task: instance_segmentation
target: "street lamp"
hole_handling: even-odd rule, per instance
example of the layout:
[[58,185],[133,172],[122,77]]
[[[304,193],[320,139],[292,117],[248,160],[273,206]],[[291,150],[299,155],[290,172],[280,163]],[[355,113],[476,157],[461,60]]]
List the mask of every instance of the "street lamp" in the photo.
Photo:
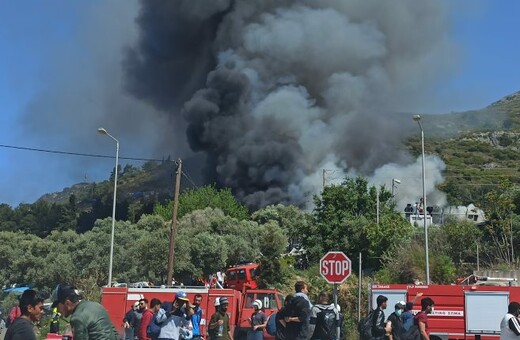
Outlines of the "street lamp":
[[98,133],[103,135],[107,135],[116,142],[116,155],[115,159],[114,182],[113,206],[112,213],[112,223],[111,238],[110,247],[109,266],[108,287],[111,287],[112,279],[113,257],[114,242],[115,226],[116,199],[117,187],[118,162],[119,152],[119,141],[114,137],[110,134],[103,128],[98,128]]
[[425,162],[424,139],[424,132],[423,128],[421,124],[421,115],[414,115],[413,120],[417,122],[420,128],[421,132],[422,161],[422,179],[423,201],[423,220],[424,224],[425,244],[425,251],[426,273],[426,284],[430,285],[429,264],[428,237],[427,218],[426,202],[425,179]]
[[394,197],[394,188],[397,186],[394,184],[399,184],[402,182],[398,179],[393,178],[392,181],[392,186],[391,190],[392,198]]

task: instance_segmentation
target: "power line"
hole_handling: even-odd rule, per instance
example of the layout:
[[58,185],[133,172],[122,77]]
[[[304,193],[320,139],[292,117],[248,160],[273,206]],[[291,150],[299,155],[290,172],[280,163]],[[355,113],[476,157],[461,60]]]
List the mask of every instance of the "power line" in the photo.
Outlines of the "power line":
[[[81,153],[75,152],[70,152],[58,150],[43,149],[18,146],[0,144],[0,148],[6,148],[26,151],[30,151],[47,153],[56,154],[70,155],[77,156],[97,158],[107,158],[114,159],[115,156],[96,154]],[[164,159],[139,158],[133,157],[121,157],[120,155],[119,159],[139,161],[151,161],[164,162]],[[171,160],[168,162],[177,162]]]
[[198,187],[187,173],[183,170],[182,173],[183,176],[191,183],[194,188],[198,188]]

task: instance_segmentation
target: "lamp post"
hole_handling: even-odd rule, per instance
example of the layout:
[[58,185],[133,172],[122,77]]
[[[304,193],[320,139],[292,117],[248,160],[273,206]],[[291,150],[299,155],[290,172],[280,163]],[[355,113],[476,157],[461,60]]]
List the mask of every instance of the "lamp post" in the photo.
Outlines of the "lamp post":
[[426,273],[426,284],[430,285],[429,264],[428,238],[427,216],[426,203],[425,178],[425,162],[424,139],[424,132],[423,128],[421,124],[421,115],[414,115],[413,120],[417,122],[421,131],[421,137],[422,159],[422,175],[423,207],[423,217],[425,240],[425,251]]
[[400,184],[402,182],[398,179],[393,178],[392,181],[392,186],[391,190],[392,198],[394,197],[394,190],[396,186],[396,184]]
[[110,134],[103,128],[98,128],[97,132],[103,135],[106,135],[112,139],[116,142],[116,155],[115,159],[114,182],[113,206],[112,213],[112,223],[111,236],[110,249],[109,264],[108,287],[111,287],[112,279],[113,257],[114,244],[115,224],[116,201],[117,187],[118,164],[119,150],[119,141],[114,137]]

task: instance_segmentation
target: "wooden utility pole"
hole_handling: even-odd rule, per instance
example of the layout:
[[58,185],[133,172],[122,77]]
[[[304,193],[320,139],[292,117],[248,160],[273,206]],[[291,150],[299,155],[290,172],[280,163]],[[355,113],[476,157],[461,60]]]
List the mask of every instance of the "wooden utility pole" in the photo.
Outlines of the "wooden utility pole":
[[176,176],[173,207],[170,237],[168,263],[167,282],[167,286],[171,286],[173,282],[173,270],[175,259],[175,245],[177,229],[177,215],[179,198],[180,186],[180,182],[182,171],[182,160],[178,158],[177,165]]

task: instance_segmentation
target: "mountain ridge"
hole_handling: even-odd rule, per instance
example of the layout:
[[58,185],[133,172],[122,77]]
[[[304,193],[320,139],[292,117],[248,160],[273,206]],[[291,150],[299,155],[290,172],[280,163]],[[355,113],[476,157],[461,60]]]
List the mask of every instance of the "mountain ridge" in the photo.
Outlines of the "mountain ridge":
[[[513,162],[520,160],[512,151],[507,155],[498,155],[494,149],[504,151],[520,149],[520,90],[502,98],[479,110],[473,110],[440,114],[421,114],[429,141],[426,147],[426,152],[437,154],[447,163],[447,172],[453,172],[460,176],[464,171],[459,170],[460,165],[467,167],[468,171],[472,169],[494,169],[514,166]],[[153,201],[163,201],[172,198],[175,166],[171,161],[159,162],[148,162],[140,169],[129,166],[125,166],[118,179],[118,199],[127,200],[131,203],[152,197]],[[42,200],[52,203],[62,204],[67,203],[71,194],[75,195],[80,209],[89,209],[96,199],[112,200],[107,195],[111,190],[112,183],[111,179],[95,183],[78,183],[66,188],[59,192],[49,193],[41,196],[37,201]],[[415,154],[420,154],[418,148],[409,143],[410,138],[417,138],[412,132],[415,124],[411,118],[411,114],[398,113],[393,115],[403,123],[403,130],[410,131],[408,141],[405,145]],[[462,146],[469,148],[467,151],[475,163],[462,161],[463,156],[461,150],[454,152]],[[448,181],[440,189],[453,185]]]

